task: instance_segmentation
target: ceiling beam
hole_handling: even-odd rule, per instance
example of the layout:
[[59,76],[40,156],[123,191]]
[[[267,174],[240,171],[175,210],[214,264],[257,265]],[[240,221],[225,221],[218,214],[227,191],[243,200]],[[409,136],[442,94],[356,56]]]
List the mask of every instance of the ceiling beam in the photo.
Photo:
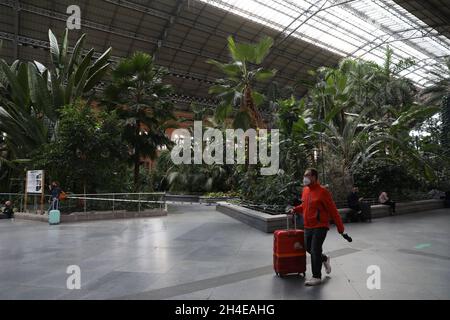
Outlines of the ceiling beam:
[[13,53],[14,60],[17,60],[19,56],[18,53],[18,44],[19,46],[18,39],[19,33],[20,13],[20,1],[18,0],[14,0],[12,10],[13,8],[14,30]]
[[155,61],[158,59],[158,55],[160,51],[160,48],[163,47],[166,40],[169,34],[169,32],[171,28],[176,22],[182,10],[184,4],[184,0],[177,0],[177,1],[174,8],[173,9],[169,19],[163,29],[157,41],[157,45],[154,50],[153,54]]

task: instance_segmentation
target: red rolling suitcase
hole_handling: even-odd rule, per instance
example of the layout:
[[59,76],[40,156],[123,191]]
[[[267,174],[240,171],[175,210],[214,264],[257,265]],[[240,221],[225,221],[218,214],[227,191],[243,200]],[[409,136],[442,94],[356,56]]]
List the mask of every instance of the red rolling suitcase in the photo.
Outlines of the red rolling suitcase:
[[291,273],[303,274],[305,277],[306,267],[306,251],[304,245],[304,230],[296,230],[296,224],[293,230],[289,229],[289,217],[288,215],[287,230],[278,230],[274,232],[274,255],[273,253],[274,269],[276,274],[281,277]]

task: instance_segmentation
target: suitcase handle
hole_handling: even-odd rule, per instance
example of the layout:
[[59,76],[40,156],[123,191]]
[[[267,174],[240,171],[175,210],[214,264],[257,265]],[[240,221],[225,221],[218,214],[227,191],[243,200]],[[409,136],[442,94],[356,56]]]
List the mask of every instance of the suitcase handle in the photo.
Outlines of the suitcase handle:
[[[289,220],[290,214],[286,214],[287,220],[287,231],[290,231],[291,230],[289,224]],[[294,230],[298,229],[297,228],[296,221],[295,212],[292,216],[294,219]]]
[[[52,198],[52,205],[51,203],[52,208],[55,208],[52,210],[59,210],[59,200],[58,198],[54,198],[53,200]],[[55,205],[56,202],[56,207]]]

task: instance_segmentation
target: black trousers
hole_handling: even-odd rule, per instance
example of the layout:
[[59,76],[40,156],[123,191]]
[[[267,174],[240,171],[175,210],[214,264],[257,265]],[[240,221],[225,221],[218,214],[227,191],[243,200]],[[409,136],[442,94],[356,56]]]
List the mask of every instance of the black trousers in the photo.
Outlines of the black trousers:
[[386,202],[381,204],[385,205],[389,205],[391,210],[391,214],[394,213],[395,213],[396,207],[396,203],[393,201],[389,200]]
[[326,257],[323,253],[322,247],[326,237],[328,230],[327,228],[316,228],[312,229],[305,229],[305,242],[306,250],[311,256],[311,262],[313,277],[316,278],[321,279],[322,264],[327,260],[327,255]]
[[349,212],[346,217],[346,221],[349,222],[368,221],[366,220],[371,221],[371,207],[369,203],[360,201],[356,204],[352,206],[348,206],[352,211]]

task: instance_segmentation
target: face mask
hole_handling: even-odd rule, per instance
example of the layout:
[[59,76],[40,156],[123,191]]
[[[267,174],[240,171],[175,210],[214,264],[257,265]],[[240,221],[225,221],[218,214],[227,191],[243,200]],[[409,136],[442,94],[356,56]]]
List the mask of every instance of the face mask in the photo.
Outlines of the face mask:
[[311,180],[307,177],[304,177],[303,184],[305,186],[307,186],[311,184]]

